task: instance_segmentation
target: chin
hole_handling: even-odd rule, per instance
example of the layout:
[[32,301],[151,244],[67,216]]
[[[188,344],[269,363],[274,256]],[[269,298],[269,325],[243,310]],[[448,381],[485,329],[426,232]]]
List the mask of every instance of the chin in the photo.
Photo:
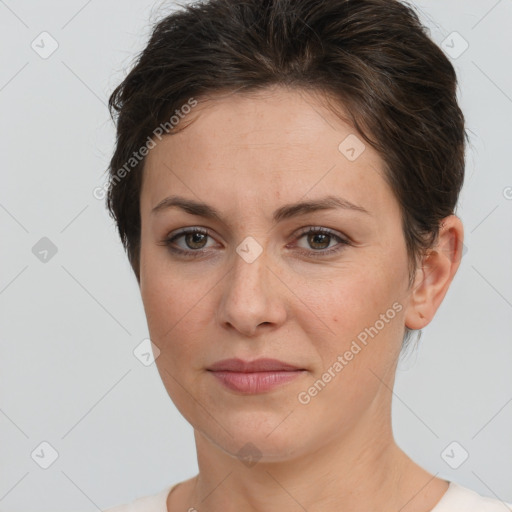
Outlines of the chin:
[[298,456],[305,448],[303,433],[305,429],[283,428],[283,415],[278,419],[272,415],[272,428],[262,428],[255,425],[235,425],[231,423],[223,423],[230,435],[222,429],[216,431],[215,433],[211,432],[211,422],[208,430],[202,433],[223,451],[233,457],[239,459],[249,467],[257,462],[261,463],[268,462],[268,463],[285,461]]

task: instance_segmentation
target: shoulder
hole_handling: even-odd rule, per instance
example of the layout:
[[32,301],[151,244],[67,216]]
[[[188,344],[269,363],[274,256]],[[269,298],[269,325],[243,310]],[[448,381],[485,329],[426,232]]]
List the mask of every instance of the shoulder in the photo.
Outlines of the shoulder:
[[174,484],[167,487],[155,494],[141,497],[130,503],[122,504],[102,510],[102,512],[167,512],[167,498],[170,491],[178,484]]
[[496,498],[492,498],[480,495],[475,491],[451,481],[448,490],[437,505],[431,512],[512,512],[512,504]]

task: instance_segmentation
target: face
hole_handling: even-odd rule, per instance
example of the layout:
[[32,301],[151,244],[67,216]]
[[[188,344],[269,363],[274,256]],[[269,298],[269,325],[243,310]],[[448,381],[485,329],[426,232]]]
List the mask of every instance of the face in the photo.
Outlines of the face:
[[[224,452],[235,455],[248,441],[255,445],[265,461],[284,459],[317,449],[327,442],[382,422],[390,412],[390,391],[383,383],[392,382],[403,336],[405,307],[408,295],[408,262],[398,203],[383,177],[383,161],[367,143],[365,149],[355,131],[327,108],[321,99],[306,92],[275,89],[247,96],[229,95],[195,107],[184,130],[162,139],[147,155],[141,199],[141,249],[140,288],[152,342],[158,347],[157,367],[171,400],[193,427]],[[227,387],[209,368],[215,363],[231,357],[249,361],[261,358],[274,358],[303,370],[275,387],[252,393]],[[203,210],[164,203],[171,196],[208,205],[218,216],[214,217]],[[298,203],[323,202],[324,208],[288,208]]]

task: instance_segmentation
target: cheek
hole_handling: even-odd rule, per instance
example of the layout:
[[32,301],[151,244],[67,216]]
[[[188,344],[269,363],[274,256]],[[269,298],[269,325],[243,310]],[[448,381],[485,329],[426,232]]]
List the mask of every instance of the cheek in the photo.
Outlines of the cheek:
[[148,324],[152,339],[161,349],[188,327],[188,331],[191,332],[191,319],[196,315],[195,310],[199,309],[200,296],[193,293],[187,293],[186,288],[194,286],[190,283],[185,283],[181,280],[173,276],[159,274],[152,277],[147,277],[144,289],[141,293]]
[[[328,367],[335,361],[337,356],[350,350],[353,342],[358,341],[363,350],[352,359],[359,361],[354,366],[375,362],[395,352],[394,348],[400,337],[402,317],[400,312],[403,308],[400,299],[400,283],[394,271],[384,264],[380,265],[373,264],[360,269],[354,266],[349,269],[340,269],[336,278],[314,282],[310,280],[295,291],[302,301],[296,301],[297,309],[294,317],[320,355],[324,367]],[[371,344],[372,350],[367,349]]]
[[300,323],[300,329],[305,332],[318,357],[309,386],[301,390],[312,398],[317,392],[316,405],[321,408],[330,403],[338,404],[342,409],[357,417],[366,409],[381,386],[381,380],[386,380],[386,376],[395,363],[400,348],[401,314],[402,308],[393,291],[396,283],[391,282],[383,273],[374,270],[358,274],[354,272],[324,287],[303,290],[307,295],[305,302],[309,307],[303,307],[297,317]]
[[180,281],[178,273],[170,271],[159,253],[164,251],[147,248],[143,243],[141,253],[141,271],[140,290],[149,329],[152,341],[162,350],[166,339],[172,332],[179,319],[184,313],[183,309],[185,295],[182,290],[178,293]]
[[206,325],[212,321],[211,306],[208,293],[215,285],[216,279],[210,279],[206,273],[194,271],[193,266],[179,265],[172,265],[170,258],[165,258],[165,251],[147,251],[144,255],[144,265],[141,269],[141,295],[151,339],[161,351],[162,360],[167,359],[175,361],[181,360],[195,351],[196,355],[198,350],[197,346],[200,342],[200,335],[211,331],[211,326]]
[[375,271],[359,271],[354,267],[347,269],[337,269],[331,274],[331,278],[316,280],[311,277],[294,290],[301,301],[297,301],[297,305],[302,308],[306,317],[298,316],[304,319],[304,325],[311,323],[312,317],[316,317],[315,325],[321,320],[325,327],[330,327],[335,334],[342,334],[365,322],[381,304],[385,300],[386,290],[376,282],[378,277]]

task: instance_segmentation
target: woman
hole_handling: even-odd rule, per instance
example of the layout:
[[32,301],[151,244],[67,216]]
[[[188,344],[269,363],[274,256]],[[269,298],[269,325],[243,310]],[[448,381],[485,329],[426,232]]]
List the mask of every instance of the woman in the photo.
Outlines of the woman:
[[429,38],[412,8],[394,0],[212,0],[184,8],[159,22],[137,64],[110,97],[111,112],[117,115],[117,143],[110,167],[108,203],[139,284],[158,370],[172,401],[194,429],[199,475],[112,511],[175,511],[286,510],[439,512],[502,511],[511,506],[435,476],[411,460],[395,443],[391,426],[391,399],[397,361],[412,332],[430,324],[460,264],[463,224],[454,213],[464,176],[465,129],[463,115],[456,101],[456,76],[452,64]]

